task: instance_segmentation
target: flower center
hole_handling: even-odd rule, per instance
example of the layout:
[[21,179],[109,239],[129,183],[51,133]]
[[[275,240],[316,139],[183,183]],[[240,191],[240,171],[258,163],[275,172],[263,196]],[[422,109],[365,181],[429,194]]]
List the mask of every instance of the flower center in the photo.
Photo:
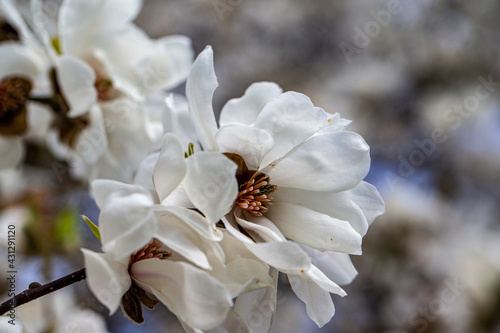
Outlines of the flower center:
[[246,210],[255,216],[260,216],[268,210],[267,206],[272,204],[269,194],[276,190],[277,186],[268,184],[269,177],[262,173],[255,171],[251,178],[247,181],[240,185],[240,191],[236,200],[236,205],[241,208]]
[[137,261],[154,258],[162,259],[166,259],[172,255],[170,251],[161,250],[162,246],[162,243],[155,239],[151,240],[144,248],[138,251],[131,255],[130,260],[130,265]]
[[17,77],[8,77],[1,81],[0,82],[0,134],[7,135],[17,135],[22,134],[27,130],[26,111],[26,102],[32,87],[31,82],[25,78]]

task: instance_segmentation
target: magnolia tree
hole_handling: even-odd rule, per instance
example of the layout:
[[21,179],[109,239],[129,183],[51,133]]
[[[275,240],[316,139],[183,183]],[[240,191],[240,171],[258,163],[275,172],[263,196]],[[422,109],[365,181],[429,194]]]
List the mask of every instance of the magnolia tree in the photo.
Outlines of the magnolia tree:
[[[140,0],[63,0],[54,23],[44,14],[42,2],[32,0],[29,12],[21,14],[13,1],[1,0],[0,129],[1,169],[20,169],[27,140],[45,146],[58,161],[64,161],[72,177],[86,183],[100,210],[99,222],[85,220],[101,243],[101,253],[82,248],[85,268],[44,285],[34,285],[0,305],[1,313],[8,316],[14,308],[86,278],[89,289],[111,314],[121,310],[133,323],[143,323],[142,306],[152,309],[162,302],[179,320],[186,332],[266,332],[270,330],[276,305],[278,274],[286,274],[295,293],[305,304],[308,316],[320,327],[330,321],[336,311],[330,294],[347,295],[341,286],[350,283],[357,274],[349,255],[360,255],[362,240],[373,220],[384,211],[384,203],[375,187],[363,181],[370,168],[369,147],[361,136],[348,130],[349,121],[315,106],[307,96],[297,92],[285,92],[274,82],[253,83],[242,97],[229,100],[222,109],[218,126],[211,100],[218,84],[214,69],[212,48],[208,46],[194,60],[189,38],[182,36],[170,36],[152,40],[132,22],[142,6]],[[0,323],[2,328],[19,329],[21,323],[5,316]],[[186,80],[185,96],[165,92]],[[258,324],[251,320],[255,310],[267,308]]]

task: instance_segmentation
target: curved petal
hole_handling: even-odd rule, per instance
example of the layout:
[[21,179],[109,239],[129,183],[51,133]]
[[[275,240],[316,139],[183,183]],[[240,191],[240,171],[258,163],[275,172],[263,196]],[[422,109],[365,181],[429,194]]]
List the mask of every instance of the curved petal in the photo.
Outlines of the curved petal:
[[134,70],[139,79],[138,82],[143,83],[139,87],[143,89],[143,94],[149,94],[156,91],[168,89],[175,87],[187,78],[193,61],[193,52],[191,46],[191,40],[184,36],[168,36],[154,42],[154,49],[150,54],[137,64]]
[[275,160],[282,157],[298,145],[313,135],[325,123],[327,116],[323,110],[314,106],[308,97],[302,94],[294,92],[286,92],[274,99],[266,105],[256,120],[254,126],[258,128],[267,130],[272,136],[274,140],[274,145],[261,162],[260,167],[261,169]]
[[352,188],[359,184],[369,171],[370,163],[369,147],[361,136],[352,132],[334,132],[315,136],[298,146],[285,156],[264,170],[271,178],[273,184],[280,186],[299,188],[308,190],[337,192]]
[[[116,197],[122,197],[133,194],[140,193],[147,197],[150,193],[141,186],[128,184],[113,180],[105,179],[99,179],[91,182],[91,192],[99,208],[103,209],[108,203]],[[153,200],[150,196],[149,204],[153,204]]]
[[216,327],[224,321],[232,304],[231,294],[221,283],[204,271],[183,262],[175,262],[167,260],[150,259],[136,262],[130,268],[133,277],[138,286],[153,294],[175,314],[191,326],[203,330],[208,330]]
[[385,212],[385,204],[377,189],[373,185],[363,181],[357,186],[351,190],[345,192],[347,196],[357,204],[363,212],[366,218],[368,223],[371,224],[375,219],[377,217],[381,215]]
[[266,242],[275,241],[285,241],[286,239],[279,229],[269,220],[266,217],[248,216],[248,219],[238,217],[235,213],[235,218],[238,224],[245,229],[248,233],[256,234]]
[[156,192],[155,186],[153,180],[153,174],[155,166],[158,160],[159,155],[158,151],[154,153],[150,154],[140,163],[134,178],[134,184],[141,186],[151,191]]
[[289,241],[279,241],[275,242],[255,243],[244,243],[245,246],[257,257],[269,265],[281,271],[288,273],[298,273],[307,271],[310,267],[311,261],[308,255],[301,249],[299,245]]
[[213,94],[218,84],[214,69],[213,58],[213,52],[211,47],[207,46],[203,52],[198,56],[194,62],[186,84],[186,96],[188,100],[190,109],[195,127],[199,137],[200,142],[204,150],[213,151],[219,151],[215,139],[215,135],[217,131],[217,126],[212,105],[212,100]]
[[11,75],[21,75],[30,77],[31,79],[35,79],[40,74],[44,67],[43,62],[34,52],[27,47],[15,42],[2,42],[0,45],[0,59],[2,59],[2,64],[0,67],[0,80]]
[[94,252],[86,249],[81,249],[84,255],[87,283],[90,289],[100,302],[106,306],[110,311],[110,315],[116,311],[120,304],[122,296],[130,287],[131,281],[126,264],[114,261],[108,254]]
[[328,292],[337,294],[341,296],[345,296],[346,292],[341,288],[336,283],[331,280],[319,269],[315,265],[311,265],[310,269],[306,273],[307,276],[320,287]]
[[307,278],[303,278],[297,275],[288,275],[292,289],[295,293],[306,305],[306,311],[309,317],[320,327],[322,327],[331,320],[335,313],[335,309],[330,294]]
[[188,168],[186,176],[183,182],[184,188],[189,198],[192,202],[208,219],[212,223],[217,223],[231,208],[238,193],[238,186],[235,174],[236,174],[237,165],[225,156],[221,154],[212,152],[198,152],[186,159]]
[[59,34],[61,41],[63,52],[75,55],[81,57],[85,56],[97,38],[101,35],[105,35],[120,31],[125,27],[130,24],[139,12],[142,5],[142,0],[65,0],[62,4],[59,11],[58,20]]
[[282,93],[282,89],[275,83],[271,82],[258,82],[249,86],[242,97],[229,100],[224,106],[221,112],[219,120],[220,126],[223,126],[229,124],[242,124],[249,125],[254,123],[265,105],[273,99],[277,97]]
[[311,247],[321,251],[335,251],[353,254],[361,254],[361,236],[352,228],[348,222],[336,219],[324,214],[319,213],[304,207],[298,205],[287,203],[275,203],[272,208],[267,212],[267,216],[280,230],[286,237],[300,243]]
[[57,78],[63,94],[70,107],[70,110],[68,116],[73,117],[77,117],[87,112],[92,104],[94,104],[97,100],[97,92],[94,85],[96,77],[92,68],[83,61],[70,55],[64,55],[58,58],[56,65]]
[[164,135],[164,140],[158,160],[154,168],[153,176],[154,184],[159,196],[160,201],[162,201],[181,183],[187,171],[186,161],[184,157],[184,151],[178,138],[173,134],[169,133]]
[[300,189],[281,187],[273,193],[273,202],[282,202],[296,204],[310,209],[319,213],[325,214],[331,217],[349,222],[352,227],[362,236],[366,234],[369,225],[365,216],[361,208],[347,195],[351,190],[340,192],[330,192],[308,191]]
[[211,270],[212,268],[204,251],[200,248],[202,239],[185,224],[183,220],[172,214],[166,214],[158,217],[158,228],[154,236],[165,245],[188,260],[202,268]]
[[208,220],[196,211],[182,207],[166,207],[165,211],[176,216],[178,218],[183,221],[184,224],[188,226],[199,235],[209,240],[216,241],[220,241],[223,237],[223,233],[210,224]]
[[245,161],[249,170],[257,170],[263,158],[273,147],[274,141],[269,132],[258,128],[242,125],[230,125],[220,128],[216,135],[216,140],[221,153],[227,152],[239,154]]
[[354,267],[348,254],[331,251],[327,251],[323,252],[315,250],[307,246],[301,245],[302,249],[311,256],[312,264],[317,267],[332,281],[340,285],[345,285],[351,283],[358,273]]

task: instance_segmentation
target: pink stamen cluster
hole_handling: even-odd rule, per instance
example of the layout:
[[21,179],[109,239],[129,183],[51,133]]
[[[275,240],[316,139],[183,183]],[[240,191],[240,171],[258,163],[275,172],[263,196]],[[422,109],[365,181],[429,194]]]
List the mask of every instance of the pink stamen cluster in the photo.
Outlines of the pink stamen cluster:
[[155,239],[151,240],[144,248],[138,251],[131,255],[130,264],[141,260],[148,259],[152,258],[165,259],[171,256],[171,252],[162,250],[159,249],[162,247],[162,243]]
[[260,216],[268,210],[267,206],[272,204],[271,199],[268,195],[276,190],[276,186],[272,185],[268,185],[268,177],[260,173],[261,177],[257,180],[256,180],[258,173],[256,172],[251,178],[250,180],[240,185],[240,191],[236,200],[236,205],[241,208],[246,210],[255,216]]

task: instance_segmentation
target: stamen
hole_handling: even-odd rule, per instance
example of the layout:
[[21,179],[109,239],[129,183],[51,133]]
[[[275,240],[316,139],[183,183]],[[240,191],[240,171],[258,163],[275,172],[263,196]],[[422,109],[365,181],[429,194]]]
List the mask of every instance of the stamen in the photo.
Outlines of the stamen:
[[268,195],[276,190],[277,186],[273,185],[268,185],[268,176],[258,172],[255,172],[248,181],[240,185],[240,191],[236,200],[236,205],[241,208],[246,210],[255,216],[260,216],[268,210],[267,206],[271,204],[271,199]]

